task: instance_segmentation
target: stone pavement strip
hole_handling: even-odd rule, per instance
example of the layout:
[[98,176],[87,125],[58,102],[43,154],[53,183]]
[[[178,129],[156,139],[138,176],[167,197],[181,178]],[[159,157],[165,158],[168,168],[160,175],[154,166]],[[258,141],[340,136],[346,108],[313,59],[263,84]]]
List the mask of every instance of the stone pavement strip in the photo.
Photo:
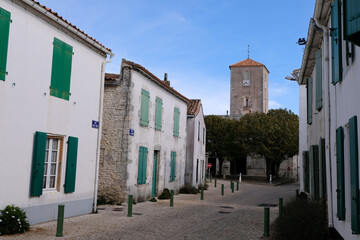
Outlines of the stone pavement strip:
[[[299,184],[291,184],[275,186],[267,183],[245,182],[240,183],[240,190],[236,191],[232,193],[230,187],[230,181],[218,180],[216,189],[213,181],[209,185],[209,189],[204,192],[204,200],[200,200],[200,194],[180,194],[174,196],[174,207],[169,207],[169,200],[159,200],[155,202],[144,202],[133,205],[133,217],[127,217],[127,206],[99,206],[100,209],[97,214],[91,214],[64,219],[63,237],[55,237],[56,231],[56,221],[32,225],[30,231],[25,234],[3,237],[1,239],[85,239],[114,239],[131,240],[144,239],[151,240],[166,239],[177,240],[207,239],[211,240],[226,239],[246,240],[251,239],[260,239],[263,234],[264,208],[257,205],[264,204],[278,204],[278,198],[283,197],[285,202],[295,196]],[[270,207],[270,222],[274,221],[278,214],[278,207]],[[221,184],[225,185],[225,196],[221,196]]]

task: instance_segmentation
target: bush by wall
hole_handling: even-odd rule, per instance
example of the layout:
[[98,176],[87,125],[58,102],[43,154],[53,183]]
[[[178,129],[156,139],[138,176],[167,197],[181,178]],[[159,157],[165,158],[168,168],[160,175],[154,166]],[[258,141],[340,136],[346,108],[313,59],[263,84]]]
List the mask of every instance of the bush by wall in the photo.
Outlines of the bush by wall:
[[170,193],[169,189],[165,188],[161,194],[158,198],[159,199],[170,199]]
[[9,235],[14,234],[23,233],[28,230],[29,230],[29,223],[27,220],[26,213],[20,209],[20,208],[13,205],[7,205],[4,210],[0,210],[0,235]]

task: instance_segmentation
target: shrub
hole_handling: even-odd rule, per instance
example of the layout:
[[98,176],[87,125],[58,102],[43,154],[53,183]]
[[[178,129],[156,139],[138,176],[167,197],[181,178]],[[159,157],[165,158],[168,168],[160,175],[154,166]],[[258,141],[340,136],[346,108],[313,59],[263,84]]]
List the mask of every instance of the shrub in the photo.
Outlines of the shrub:
[[104,205],[106,204],[113,205],[117,204],[115,205],[121,205],[121,202],[116,203],[115,201],[111,199],[107,199],[105,196],[101,195],[99,195],[97,201],[97,205]]
[[[207,190],[208,188],[208,184],[206,183],[205,182],[204,186],[204,190]],[[203,185],[201,184],[198,185],[198,190],[201,191],[201,188]]]
[[326,213],[325,205],[320,202],[297,198],[291,201],[284,206],[282,216],[279,216],[275,221],[275,239],[280,240],[286,240],[290,239],[295,240],[304,240],[302,239],[311,240],[317,240],[326,239],[327,234]]
[[20,233],[24,233],[25,231],[29,230],[29,222],[27,221],[27,217],[25,212],[18,207],[17,207],[13,205],[8,205],[4,209],[0,211],[0,235],[8,235]]
[[170,193],[169,189],[165,188],[161,194],[158,198],[159,199],[170,199]]
[[199,193],[199,190],[195,187],[185,187],[181,188],[179,193],[182,194],[195,194]]

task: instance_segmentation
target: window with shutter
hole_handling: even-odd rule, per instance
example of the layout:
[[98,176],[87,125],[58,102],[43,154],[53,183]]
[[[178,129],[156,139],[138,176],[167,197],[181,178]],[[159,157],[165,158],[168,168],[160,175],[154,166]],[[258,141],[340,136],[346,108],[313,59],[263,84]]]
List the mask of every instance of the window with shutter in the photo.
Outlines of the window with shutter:
[[351,223],[352,231],[355,235],[360,233],[360,220],[359,197],[359,186],[358,151],[358,142],[357,121],[357,117],[355,116],[349,119],[349,131],[350,163],[351,197]]
[[176,152],[171,152],[171,167],[170,182],[175,181],[176,175]]
[[140,124],[141,126],[145,126],[147,127],[149,123],[149,92],[145,91],[147,90],[142,89],[141,98],[141,113]]
[[323,106],[322,99],[322,54],[321,49],[320,49],[316,51],[316,67],[315,65],[316,71],[316,109],[320,111],[321,110]]
[[324,138],[320,138],[319,145],[319,162],[321,166],[321,183],[320,188],[321,186],[320,193],[320,198],[324,200],[326,199],[327,190],[326,187],[326,164],[325,145],[325,140]]
[[311,77],[307,79],[307,123],[310,124],[312,123],[312,100],[313,92],[312,83],[312,79]]
[[75,191],[76,171],[77,162],[78,144],[78,138],[70,136],[69,135],[68,142],[67,157],[66,170],[65,177],[64,192],[67,193],[71,193]]
[[138,174],[137,183],[140,184],[144,184],[146,183],[146,179],[147,163],[147,157],[148,149],[145,147],[140,147],[139,149],[139,153],[138,170]]
[[178,108],[174,108],[174,124],[173,135],[175,136],[179,136],[179,122],[180,112]]
[[31,177],[30,190],[30,196],[38,196],[42,195],[43,186],[44,170],[46,151],[45,152],[47,141],[47,134],[42,132],[36,132],[34,138],[33,154],[32,165]]
[[198,182],[199,176],[198,178],[199,172],[199,159],[197,159],[196,170],[196,182]]
[[309,158],[311,166],[311,187],[310,192],[314,199],[318,200],[319,198],[319,149],[317,145],[311,145],[310,147]]
[[344,8],[344,39],[345,39],[357,45],[358,46],[360,46],[360,2],[357,0],[343,0]]
[[341,81],[342,81],[342,48],[341,23],[341,19],[340,15],[341,11],[341,5],[339,0],[334,0],[332,5],[331,8],[331,33],[332,55],[332,83],[335,84]]
[[155,115],[155,129],[159,131],[161,131],[162,125],[162,99],[158,98],[156,98]]
[[303,167],[304,177],[303,175],[304,181],[304,190],[305,192],[309,192],[309,155],[308,151],[303,151]]
[[70,93],[70,88],[71,72],[72,62],[73,48],[69,45],[62,41],[54,37],[53,47],[53,51],[52,68],[51,76],[50,95],[56,97],[64,99],[69,101]]
[[339,127],[336,131],[336,146],[337,176],[337,190],[336,188],[337,196],[337,216],[339,220],[345,220],[345,195],[344,174],[344,132],[343,127]]
[[5,80],[7,73],[6,69],[7,59],[8,48],[9,32],[11,20],[11,13],[2,8],[0,8],[0,80],[6,81]]

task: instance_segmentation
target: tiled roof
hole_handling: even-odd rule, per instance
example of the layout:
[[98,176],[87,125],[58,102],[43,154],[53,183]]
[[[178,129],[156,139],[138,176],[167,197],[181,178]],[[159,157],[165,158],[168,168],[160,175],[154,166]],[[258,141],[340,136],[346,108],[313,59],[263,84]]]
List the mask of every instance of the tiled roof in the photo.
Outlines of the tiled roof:
[[189,103],[188,101],[187,108],[187,115],[197,116],[196,115],[198,114],[201,107],[201,100],[199,99],[191,99]]
[[120,74],[106,73],[105,74],[105,80],[116,80],[120,78]]
[[75,29],[77,34],[81,34],[85,36],[84,40],[86,40],[87,37],[96,43],[101,47],[105,49],[110,52],[111,52],[111,49],[108,48],[103,45],[95,39],[90,36],[83,31],[81,30],[77,27],[69,22],[61,16],[56,12],[51,9],[46,7],[46,6],[40,4],[40,2],[33,0],[29,0],[34,3],[30,5],[29,1],[21,0],[25,3],[26,3],[35,9],[37,8],[35,6],[41,7],[44,10],[46,10],[46,14],[45,12],[44,15],[48,16],[48,12],[58,18],[64,22],[69,26],[70,26]]
[[161,80],[158,78],[145,68],[139,64],[129,61],[125,59],[122,59],[122,65],[125,64],[137,69],[141,71],[150,77],[154,81],[161,85],[164,88],[175,95],[182,99],[186,102],[189,102],[190,100],[171,87],[168,85],[162,80]]
[[246,59],[237,63],[230,65],[229,67],[231,70],[231,67],[256,67],[261,66],[265,67],[268,72],[269,72],[269,71],[264,64],[257,62],[249,58],[247,59]]

